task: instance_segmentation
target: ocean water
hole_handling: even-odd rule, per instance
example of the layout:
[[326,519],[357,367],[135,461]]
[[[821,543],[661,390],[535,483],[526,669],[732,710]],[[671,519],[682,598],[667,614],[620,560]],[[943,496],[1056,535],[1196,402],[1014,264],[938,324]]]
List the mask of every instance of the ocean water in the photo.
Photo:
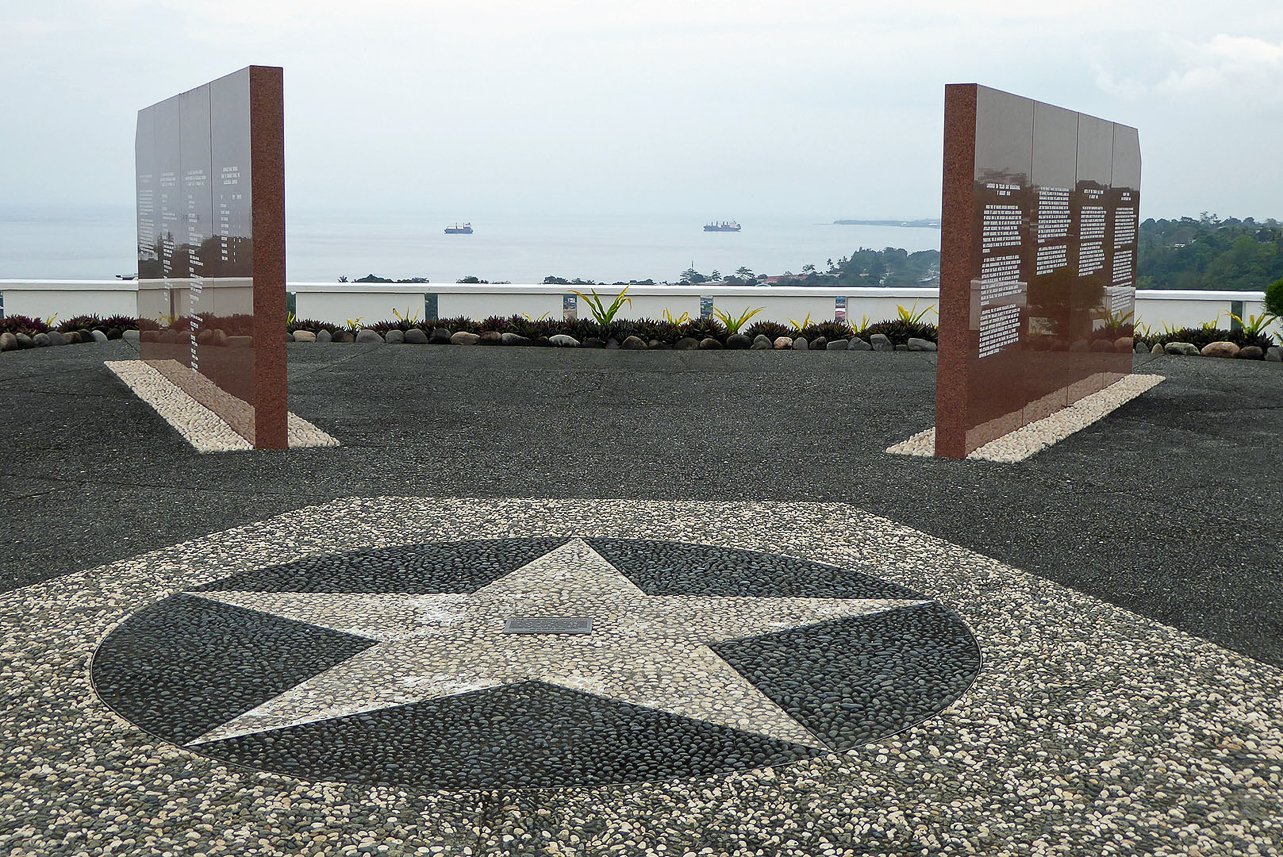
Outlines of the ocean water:
[[[492,281],[536,283],[549,275],[609,282],[648,279],[673,282],[690,266],[707,275],[715,269],[726,275],[743,266],[765,274],[797,273],[808,263],[820,269],[859,248],[897,247],[912,251],[939,248],[939,229],[835,225],[832,217],[759,217],[743,220],[740,233],[704,233],[702,221],[691,217],[630,215],[559,216],[493,215],[473,218],[474,235],[445,235],[443,229],[456,221],[436,214],[368,214],[287,210],[287,278],[294,282],[335,282],[341,275],[353,280],[371,273],[390,278],[426,277],[432,282],[452,282],[469,275]],[[134,272],[134,209],[125,207],[0,208],[0,279],[107,279]]]

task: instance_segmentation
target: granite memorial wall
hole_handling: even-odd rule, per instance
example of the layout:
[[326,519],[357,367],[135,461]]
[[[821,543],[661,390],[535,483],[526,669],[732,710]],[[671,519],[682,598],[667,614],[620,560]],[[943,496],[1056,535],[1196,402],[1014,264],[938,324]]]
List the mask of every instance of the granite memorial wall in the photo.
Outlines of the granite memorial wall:
[[1131,371],[1141,159],[1137,129],[974,84],[946,86],[936,455],[959,459],[995,439],[1068,406],[1120,379]]
[[139,357],[220,417],[258,449],[287,447],[287,395],[284,333],[286,322],[284,206],[283,75],[281,68],[252,66],[139,111],[136,140],[139,317],[158,322],[160,330],[143,331]]

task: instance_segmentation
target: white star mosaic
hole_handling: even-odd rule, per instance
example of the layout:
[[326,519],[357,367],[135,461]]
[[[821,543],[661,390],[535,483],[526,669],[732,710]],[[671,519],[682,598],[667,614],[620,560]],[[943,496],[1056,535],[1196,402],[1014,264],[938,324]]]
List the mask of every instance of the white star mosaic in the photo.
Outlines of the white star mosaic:
[[[809,747],[830,749],[708,647],[710,643],[753,637],[846,617],[862,616],[927,603],[922,600],[683,596],[647,596],[584,541],[577,538],[468,595],[333,594],[194,591],[190,595],[367,638],[377,644],[192,740],[189,746],[524,682],[537,681]],[[590,634],[504,634],[509,618],[588,617],[593,621]]]

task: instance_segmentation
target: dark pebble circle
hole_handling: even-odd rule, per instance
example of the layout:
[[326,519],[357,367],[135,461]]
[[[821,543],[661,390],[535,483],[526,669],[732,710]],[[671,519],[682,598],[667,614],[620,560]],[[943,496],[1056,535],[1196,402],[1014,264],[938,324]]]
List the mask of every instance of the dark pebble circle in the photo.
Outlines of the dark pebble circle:
[[[824,751],[543,683],[527,682],[212,742],[188,749],[221,762],[307,779],[431,789],[547,788],[699,777],[786,763],[822,755]],[[99,698],[127,720],[163,740],[182,745],[377,643],[364,638],[179,593],[132,614],[103,640],[92,660],[92,679]],[[962,696],[979,672],[982,657],[962,619],[935,601],[921,605],[821,623],[751,638],[710,644],[715,652],[837,753],[864,745],[924,722]],[[238,573],[193,590],[329,593],[469,594],[566,543],[567,537],[436,542],[329,555]],[[920,594],[862,572],[776,555],[695,544],[646,540],[585,538],[586,542],[648,595],[925,599]]]

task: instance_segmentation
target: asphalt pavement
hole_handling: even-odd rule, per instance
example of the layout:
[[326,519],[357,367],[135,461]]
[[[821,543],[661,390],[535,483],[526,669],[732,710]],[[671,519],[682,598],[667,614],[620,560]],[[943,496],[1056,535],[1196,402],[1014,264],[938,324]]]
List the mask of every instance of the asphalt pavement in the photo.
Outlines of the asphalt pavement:
[[964,462],[887,455],[883,450],[934,423],[935,355],[844,352],[638,352],[520,348],[290,344],[290,409],[341,440],[341,448],[198,455],[102,364],[137,355],[125,342],[4,353],[0,358],[0,591],[6,591],[337,498],[380,496],[591,499],[828,501],[845,503],[986,555],[1276,666],[1283,666],[1283,366],[1265,362],[1137,356],[1135,371],[1162,374],[1167,380],[1093,426],[1020,464]]

